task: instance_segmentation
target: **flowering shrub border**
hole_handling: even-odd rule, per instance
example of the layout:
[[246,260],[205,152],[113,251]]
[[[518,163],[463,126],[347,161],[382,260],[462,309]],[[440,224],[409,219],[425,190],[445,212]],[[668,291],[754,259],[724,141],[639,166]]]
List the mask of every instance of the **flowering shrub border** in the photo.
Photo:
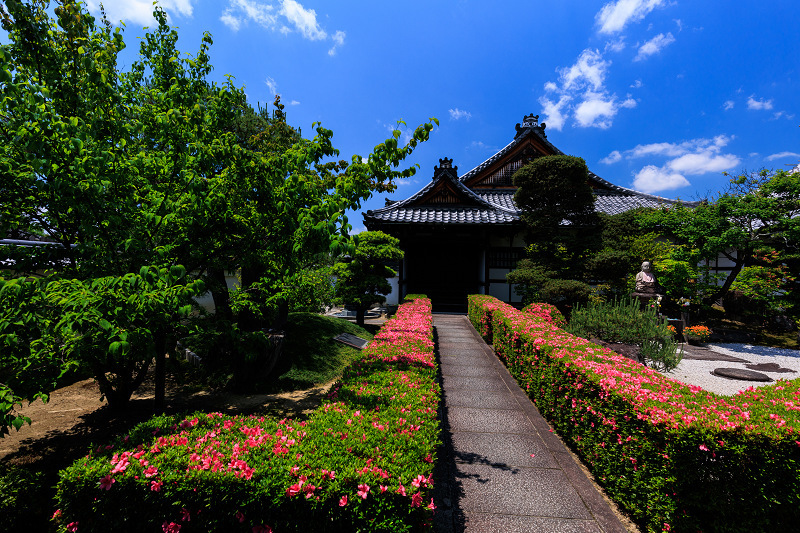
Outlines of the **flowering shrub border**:
[[689,386],[564,331],[535,315],[522,312],[487,295],[469,296],[469,316],[478,331],[493,345],[496,353],[560,435],[579,454],[607,493],[648,531],[780,531],[796,529],[800,513],[800,380],[781,380],[770,386],[746,390],[733,397],[719,396],[695,386]]
[[428,524],[433,513],[432,472],[440,431],[437,412],[441,392],[436,380],[430,300],[418,298],[399,307],[394,318],[386,322],[362,354],[362,358],[346,370],[340,382],[332,390],[329,400],[305,421],[280,420],[251,416],[229,416],[218,413],[196,413],[187,417],[162,416],[151,419],[108,446],[100,446],[62,472],[57,494],[59,509],[54,516],[60,531],[170,532],[223,531],[255,533],[293,531],[414,531]]

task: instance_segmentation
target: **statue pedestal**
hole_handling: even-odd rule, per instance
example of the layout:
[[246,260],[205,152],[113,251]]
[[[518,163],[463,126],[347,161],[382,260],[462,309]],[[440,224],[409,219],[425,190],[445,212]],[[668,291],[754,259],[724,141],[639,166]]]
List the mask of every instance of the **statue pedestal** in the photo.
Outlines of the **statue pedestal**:
[[655,299],[663,295],[660,295],[654,292],[633,292],[629,294],[633,298],[637,299],[642,307],[649,305],[651,300]]

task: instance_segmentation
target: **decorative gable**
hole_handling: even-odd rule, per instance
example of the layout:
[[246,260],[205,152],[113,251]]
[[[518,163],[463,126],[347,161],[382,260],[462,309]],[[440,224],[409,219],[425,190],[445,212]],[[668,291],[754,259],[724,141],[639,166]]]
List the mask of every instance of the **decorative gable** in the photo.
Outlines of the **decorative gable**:
[[457,173],[458,167],[451,164],[453,160],[446,158],[439,159],[440,166],[434,167],[433,186],[410,205],[419,206],[425,205],[429,206],[458,207],[464,206],[477,207],[481,206],[480,202],[459,184]]
[[512,180],[513,174],[520,168],[536,158],[545,155],[555,155],[561,153],[547,141],[544,131],[546,125],[538,123],[538,115],[531,114],[524,117],[523,124],[517,124],[514,141],[496,155],[466,175],[463,179],[464,184],[471,189],[515,189]]

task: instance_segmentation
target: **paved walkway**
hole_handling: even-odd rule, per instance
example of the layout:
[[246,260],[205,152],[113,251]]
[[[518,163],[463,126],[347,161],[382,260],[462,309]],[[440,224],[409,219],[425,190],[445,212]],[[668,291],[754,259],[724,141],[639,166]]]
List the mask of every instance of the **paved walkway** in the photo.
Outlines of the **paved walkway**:
[[439,508],[436,514],[435,530],[439,533],[515,532],[566,533],[627,532],[610,505],[596,489],[526,395],[472,326],[465,315],[435,314],[434,324],[443,385],[443,404],[442,409],[444,450],[436,474]]

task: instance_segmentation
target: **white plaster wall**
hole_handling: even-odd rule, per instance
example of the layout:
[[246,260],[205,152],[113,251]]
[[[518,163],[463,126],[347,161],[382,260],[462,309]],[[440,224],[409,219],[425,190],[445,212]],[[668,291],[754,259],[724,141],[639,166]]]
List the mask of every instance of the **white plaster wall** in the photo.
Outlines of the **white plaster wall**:
[[391,292],[386,296],[386,301],[385,305],[399,305],[399,293],[400,295],[399,285],[400,283],[399,276],[394,276],[396,277],[389,278],[388,281],[392,288]]
[[[211,292],[206,292],[206,293],[196,298],[197,303],[204,309],[209,312],[213,312],[215,308]],[[240,286],[240,281],[236,272],[226,272],[225,278],[228,289],[233,289]]]

